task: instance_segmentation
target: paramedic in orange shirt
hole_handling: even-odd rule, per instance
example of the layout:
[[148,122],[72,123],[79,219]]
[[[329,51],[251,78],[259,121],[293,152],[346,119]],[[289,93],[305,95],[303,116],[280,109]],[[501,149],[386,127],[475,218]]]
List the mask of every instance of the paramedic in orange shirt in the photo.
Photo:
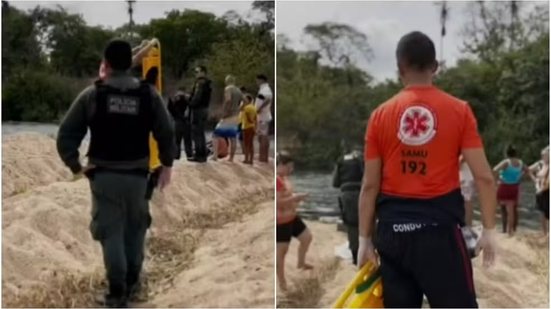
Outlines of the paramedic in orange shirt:
[[[430,38],[421,32],[411,32],[401,38],[397,46],[396,55],[400,76],[404,89],[372,112],[367,127],[365,141],[365,168],[359,206],[360,233],[358,259],[360,267],[368,261],[378,263],[378,253],[383,286],[385,307],[420,308],[425,294],[431,307],[477,307],[470,256],[476,254],[467,249],[460,227],[464,226],[465,212],[458,174],[459,165],[458,156],[462,154],[472,172],[480,196],[483,230],[476,251],[482,250],[484,266],[493,264],[495,253],[494,239],[496,198],[495,182],[477,128],[476,119],[467,103],[440,90],[432,84],[432,78],[438,67],[434,45]],[[371,241],[377,218],[377,237]]]

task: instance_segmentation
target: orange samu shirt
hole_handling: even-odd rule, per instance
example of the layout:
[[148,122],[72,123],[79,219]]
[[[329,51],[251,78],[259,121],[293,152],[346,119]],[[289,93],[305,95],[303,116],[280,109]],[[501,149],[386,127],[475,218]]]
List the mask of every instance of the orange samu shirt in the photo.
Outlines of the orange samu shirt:
[[467,103],[448,94],[433,86],[425,85],[421,86],[409,86],[373,111],[369,120],[365,136],[365,159],[370,160],[380,158],[382,162],[381,193],[408,198],[431,198],[451,192],[459,187],[459,165],[458,157],[462,149],[483,147],[477,128],[477,123],[472,111]]

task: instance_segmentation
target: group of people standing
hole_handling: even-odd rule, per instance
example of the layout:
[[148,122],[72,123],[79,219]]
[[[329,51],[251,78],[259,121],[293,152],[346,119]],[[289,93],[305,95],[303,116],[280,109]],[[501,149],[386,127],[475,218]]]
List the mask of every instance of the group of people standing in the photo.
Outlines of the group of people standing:
[[182,148],[182,140],[184,145],[184,151],[188,161],[197,162],[206,162],[208,154],[205,133],[205,129],[208,116],[212,90],[211,81],[207,76],[207,68],[204,66],[197,66],[194,71],[196,78],[191,93],[186,93],[184,87],[180,87],[173,97],[169,98],[168,103],[168,110],[174,121],[176,147],[174,157],[177,161],[181,158]]
[[195,71],[197,78],[190,94],[186,93],[184,88],[180,87],[173,97],[168,99],[168,109],[175,123],[175,159],[180,159],[182,151],[181,146],[183,142],[184,152],[188,161],[201,162],[206,162],[208,155],[212,153],[212,159],[217,160],[227,155],[229,161],[233,162],[239,140],[244,157],[243,163],[253,164],[254,150],[254,137],[258,135],[259,147],[259,162],[268,162],[270,124],[272,120],[271,109],[273,94],[266,76],[262,74],[257,75],[256,80],[259,90],[256,96],[248,93],[246,88],[236,86],[235,76],[230,75],[226,76],[225,81],[224,95],[218,122],[213,131],[212,140],[209,148],[205,136],[206,126],[212,89],[212,81],[206,77],[207,69],[203,66],[198,66]]
[[[535,206],[541,213],[542,230],[545,236],[548,234],[549,224],[549,146],[545,147],[541,152],[541,159],[529,166],[521,160],[515,147],[510,144],[505,151],[505,158],[493,168],[494,174],[497,180],[497,200],[501,209],[502,225],[502,231],[512,236],[516,231],[519,219],[518,212],[520,196],[520,186],[523,180],[527,177],[534,182],[536,193]],[[461,189],[465,202],[466,222],[467,226],[472,226],[473,208],[473,199],[475,192],[475,187],[472,173],[464,160],[460,157],[460,171]]]

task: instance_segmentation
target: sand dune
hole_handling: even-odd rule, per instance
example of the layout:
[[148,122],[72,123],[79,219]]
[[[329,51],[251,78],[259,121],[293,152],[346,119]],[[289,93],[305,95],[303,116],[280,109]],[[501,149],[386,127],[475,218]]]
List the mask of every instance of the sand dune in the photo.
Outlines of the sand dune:
[[[497,235],[500,250],[497,262],[492,269],[484,269],[481,265],[481,257],[473,260],[476,291],[480,307],[492,307],[511,308],[526,307],[549,308],[549,297],[548,293],[549,279],[549,268],[548,241],[540,238],[538,232],[525,230],[521,230],[515,237],[509,238],[502,234]],[[297,242],[292,243],[286,263],[287,275],[291,284],[288,294],[278,291],[278,307],[330,307],[354,276],[356,269],[349,261],[344,261],[335,257],[335,247],[346,242],[346,234],[337,231],[335,225],[309,221],[307,224],[312,231],[314,238],[308,257],[309,261],[314,264],[315,270],[311,271],[297,271],[296,266]]]
[[[240,306],[273,307],[273,169],[266,164],[253,167],[223,162],[202,165],[179,163],[175,166],[172,184],[166,191],[155,195],[151,205],[153,224],[148,236],[144,289],[141,299],[151,306]],[[73,181],[71,175],[57,158],[54,139],[38,134],[18,134],[3,139],[3,277],[3,306],[18,307],[48,306],[55,307],[94,306],[93,295],[104,288],[100,245],[92,240],[88,228],[90,217],[90,197],[88,181],[84,179]]]

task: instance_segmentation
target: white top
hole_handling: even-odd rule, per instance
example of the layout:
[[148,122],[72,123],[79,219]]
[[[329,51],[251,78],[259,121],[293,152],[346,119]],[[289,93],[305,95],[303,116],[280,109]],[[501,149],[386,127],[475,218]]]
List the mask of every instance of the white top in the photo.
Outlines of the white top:
[[[271,106],[273,98],[273,94],[268,83],[263,83],[260,87],[258,94],[264,96],[264,98],[270,100],[270,103],[264,107],[262,111],[259,113],[257,117],[258,121],[264,122],[268,122],[272,120],[271,110]],[[257,95],[255,102],[255,106],[257,109],[263,104],[265,100],[260,99]]]
[[460,164],[460,172],[459,170],[460,180],[463,181],[473,181],[474,179],[471,171],[467,163],[465,161]]
[[537,193],[538,191],[539,193],[542,189],[544,185],[546,176],[549,176],[547,175],[547,171],[548,167],[542,162],[544,161],[540,161],[540,164],[538,164],[538,167],[536,175],[537,180],[535,183]]

